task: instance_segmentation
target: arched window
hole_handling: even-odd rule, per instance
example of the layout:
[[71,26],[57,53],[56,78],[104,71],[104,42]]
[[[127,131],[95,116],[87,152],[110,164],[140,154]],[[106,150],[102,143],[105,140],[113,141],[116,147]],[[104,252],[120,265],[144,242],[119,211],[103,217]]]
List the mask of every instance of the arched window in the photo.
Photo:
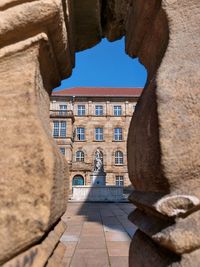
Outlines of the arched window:
[[84,162],[84,152],[80,150],[76,152],[76,161],[79,162]]
[[75,175],[73,178],[72,182],[72,186],[75,186],[82,185],[80,186],[84,185],[84,179],[82,175]]
[[116,165],[120,165],[123,164],[123,153],[120,151],[116,151],[115,154],[115,163]]

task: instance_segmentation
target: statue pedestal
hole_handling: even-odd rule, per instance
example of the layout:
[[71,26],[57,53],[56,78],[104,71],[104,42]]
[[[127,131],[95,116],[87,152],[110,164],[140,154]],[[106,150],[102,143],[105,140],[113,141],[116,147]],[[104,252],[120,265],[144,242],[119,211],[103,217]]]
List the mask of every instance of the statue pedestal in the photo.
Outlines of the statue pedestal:
[[106,184],[106,174],[104,172],[98,173],[100,172],[93,172],[90,176],[91,182],[91,186],[105,186]]
[[121,186],[94,186],[90,185],[92,186],[73,186],[73,193],[72,200],[74,201],[102,202],[119,202],[124,201],[123,191],[123,187]]

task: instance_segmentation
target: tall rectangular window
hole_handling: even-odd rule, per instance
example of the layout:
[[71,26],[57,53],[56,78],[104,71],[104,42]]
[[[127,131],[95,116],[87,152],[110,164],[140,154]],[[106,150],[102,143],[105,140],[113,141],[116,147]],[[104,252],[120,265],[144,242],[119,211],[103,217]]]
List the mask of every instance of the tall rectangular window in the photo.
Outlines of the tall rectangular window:
[[66,137],[66,121],[53,121],[53,137]]
[[96,105],[95,108],[95,115],[98,116],[102,116],[103,114],[103,106],[101,105]]
[[78,105],[78,110],[77,115],[80,116],[84,116],[85,114],[85,105]]
[[59,115],[64,115],[66,113],[67,109],[67,105],[63,104],[59,105],[60,110],[59,111]]
[[81,127],[77,127],[77,140],[84,141],[85,139],[85,128]]
[[122,107],[120,105],[116,105],[115,107],[114,105],[114,111],[113,109],[114,116],[121,116],[122,114]]
[[117,141],[122,141],[122,128],[114,128],[114,140]]
[[97,128],[95,128],[95,140],[98,141],[103,141],[103,128],[99,127]]
[[117,175],[116,178],[116,186],[123,186],[124,184],[124,177],[120,175]]
[[59,121],[53,121],[53,137],[59,137]]
[[60,137],[66,137],[66,122],[64,121],[60,121]]
[[123,152],[120,151],[116,151],[115,154],[115,165],[122,165],[124,161],[123,156]]
[[60,151],[64,156],[65,154],[65,147],[60,147]]

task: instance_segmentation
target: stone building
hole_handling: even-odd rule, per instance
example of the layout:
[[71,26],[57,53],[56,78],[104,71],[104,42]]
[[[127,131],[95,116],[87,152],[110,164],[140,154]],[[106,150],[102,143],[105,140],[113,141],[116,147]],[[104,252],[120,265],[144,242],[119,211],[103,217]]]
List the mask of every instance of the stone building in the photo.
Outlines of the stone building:
[[72,185],[91,185],[90,176],[94,168],[94,162],[95,152],[99,149],[102,154],[107,185],[118,185],[126,187],[130,185],[130,181],[128,177],[126,143],[129,126],[137,101],[142,91],[142,88],[74,88],[58,91],[53,93],[51,99],[50,113],[51,121],[52,133],[61,151],[65,155],[70,167],[70,189]]

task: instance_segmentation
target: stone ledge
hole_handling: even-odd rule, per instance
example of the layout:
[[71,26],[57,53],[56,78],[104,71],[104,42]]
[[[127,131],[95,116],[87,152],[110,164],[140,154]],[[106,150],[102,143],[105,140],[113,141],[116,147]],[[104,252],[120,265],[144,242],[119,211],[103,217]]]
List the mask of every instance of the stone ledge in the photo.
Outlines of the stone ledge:
[[73,195],[72,200],[80,201],[103,202],[111,201],[112,202],[119,202],[123,200],[123,187],[117,186],[103,186],[99,185],[101,186],[74,186],[73,189]]
[[129,200],[134,204],[140,209],[145,210],[152,213],[153,212],[155,216],[170,218],[184,217],[194,212],[200,208],[200,201],[196,196],[187,194],[178,194],[180,193],[174,194],[168,194],[155,192],[133,191],[133,193],[129,196]]
[[51,230],[44,240],[39,244],[32,247],[26,251],[22,253],[6,263],[1,266],[4,267],[17,267],[15,266],[23,267],[27,266],[32,267],[41,267],[45,266],[48,261],[50,261],[51,257],[54,257],[55,255],[54,253],[58,247],[60,238],[66,229],[66,225],[61,219],[56,225],[53,230]]

